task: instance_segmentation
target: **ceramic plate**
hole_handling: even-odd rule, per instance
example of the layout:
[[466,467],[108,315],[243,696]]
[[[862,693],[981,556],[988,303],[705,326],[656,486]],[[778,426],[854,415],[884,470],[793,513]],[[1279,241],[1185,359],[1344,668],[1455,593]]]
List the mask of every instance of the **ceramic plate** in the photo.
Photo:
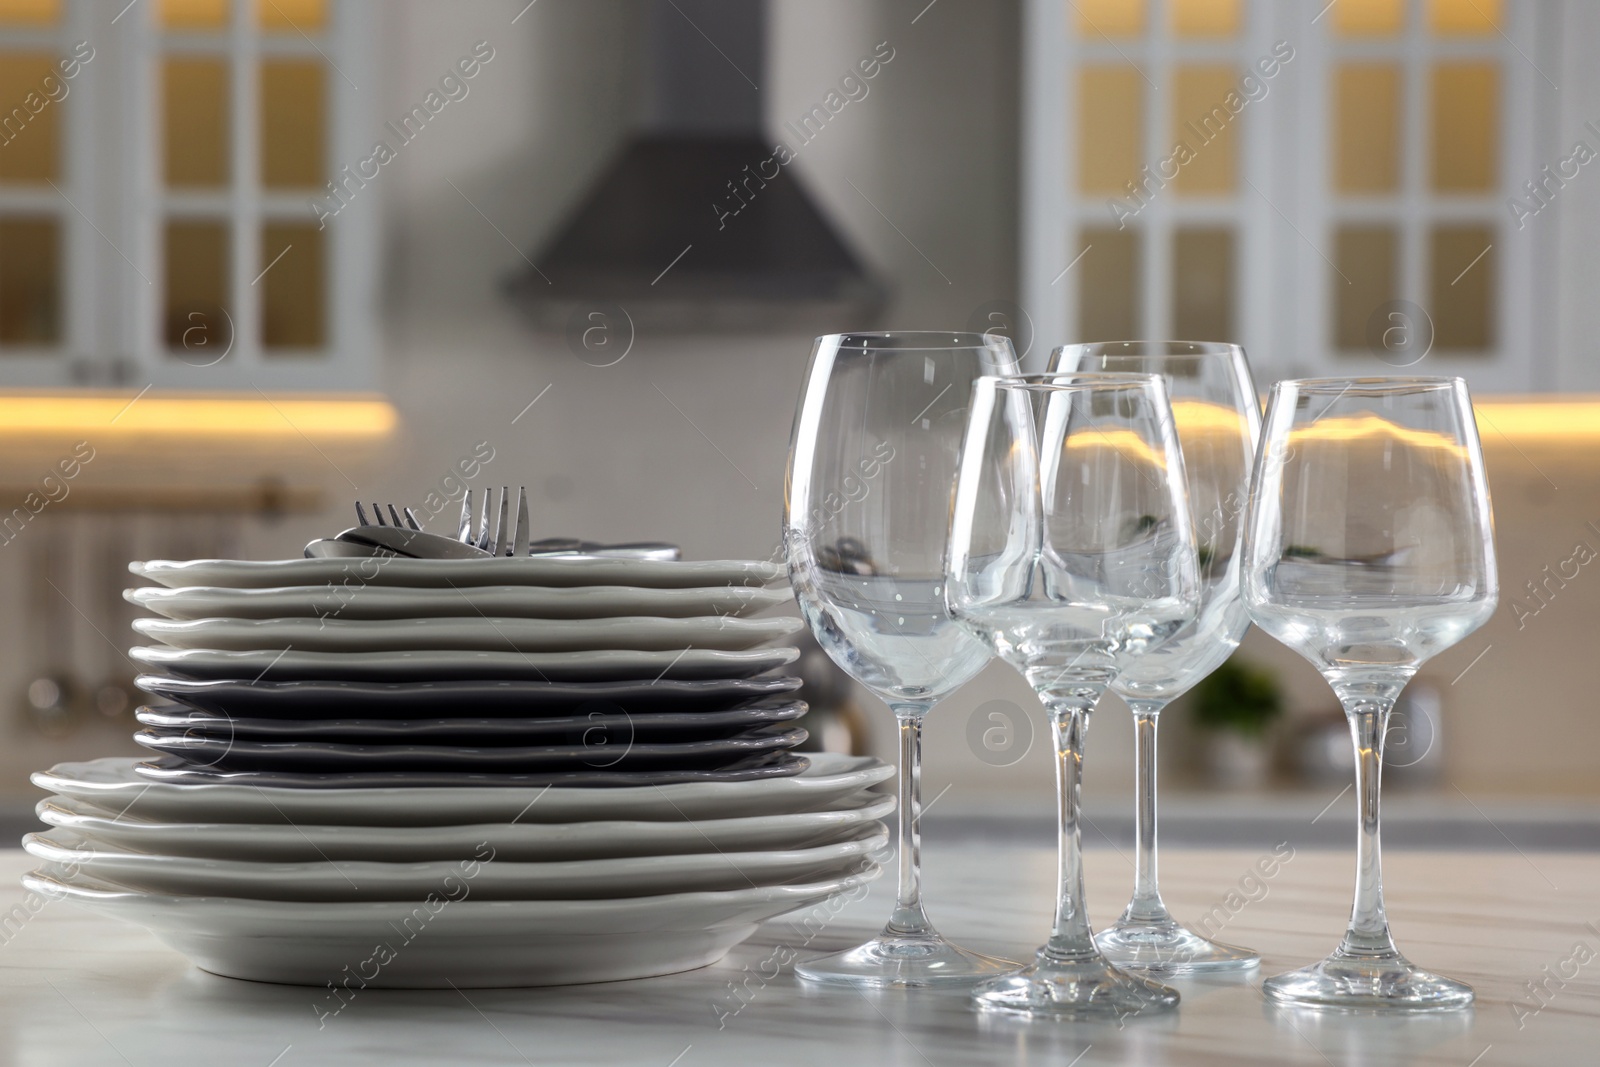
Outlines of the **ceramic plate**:
[[209,560],[130,562],[129,572],[168,587],[217,586],[236,588],[266,588],[299,585],[332,585],[347,589],[369,585],[438,588],[515,585],[556,587],[614,585],[660,588],[770,585],[785,576],[782,566],[762,561],[657,561],[605,558],[562,558],[542,557],[447,560],[366,557],[357,559]]
[[710,769],[741,766],[748,756],[795,748],[808,738],[806,729],[774,723],[724,738],[671,742],[644,742],[596,727],[576,743],[474,747],[406,743],[358,744],[314,740],[270,741],[198,736],[188,731],[150,728],[134,733],[134,740],[145,747],[198,766],[226,771],[283,771],[314,774],[402,771],[466,771],[486,773],[515,773]]
[[762,698],[791,693],[800,687],[801,679],[794,676],[622,682],[563,683],[529,680],[380,683],[317,680],[289,681],[192,680],[148,675],[136,678],[135,684],[146,692],[218,715],[248,718],[379,718],[412,718],[565,715],[596,713],[654,714],[670,711],[712,711],[745,706]]
[[[880,872],[875,866],[861,873],[793,885],[608,900],[546,901],[489,901],[436,893],[420,901],[312,903],[147,894],[86,876],[40,871],[24,876],[25,887],[47,897],[68,899],[97,912],[142,926],[206,971],[240,979],[327,987],[354,974],[361,988],[469,988],[553,985],[621,980],[667,974],[709,965],[754,933],[759,922],[804,908],[824,922],[837,910],[833,897],[857,898]],[[331,991],[311,1005],[323,1024],[348,1001]]]
[[160,616],[180,620],[222,617],[244,619],[303,617],[348,620],[495,616],[499,617],[565,619],[629,616],[679,617],[708,616],[736,617],[753,615],[793,601],[789,589],[725,585],[660,589],[618,586],[582,586],[562,588],[501,585],[422,589],[373,585],[349,588],[327,584],[250,589],[203,586],[173,588],[145,587],[125,591],[125,599]]
[[271,769],[232,769],[196,764],[179,757],[165,756],[135,765],[138,775],[153,780],[201,784],[239,784],[259,787],[270,786],[323,790],[334,789],[393,787],[446,787],[489,786],[500,787],[557,786],[598,789],[662,785],[693,782],[729,782],[798,775],[809,763],[805,757],[784,751],[748,755],[714,767],[594,768],[578,764],[562,768],[525,771],[501,771],[453,769],[395,769],[303,771]]
[[788,664],[799,657],[794,647],[731,651],[694,649],[653,651],[615,650],[550,653],[531,653],[443,650],[344,653],[264,650],[243,651],[134,647],[127,654],[143,666],[171,671],[181,676],[253,682],[263,680],[435,681],[480,679],[490,680],[598,681],[748,677]]
[[465,650],[542,653],[614,649],[680,651],[684,649],[743,650],[793,634],[804,625],[800,620],[783,617],[760,619],[704,616],[688,618],[631,617],[573,620],[478,617],[357,620],[302,618],[266,619],[134,620],[133,629],[146,637],[172,647],[242,651],[294,649],[299,651],[353,653],[426,650]]
[[639,715],[595,709],[579,715],[557,715],[535,718],[317,719],[239,718],[175,706],[138,708],[136,718],[143,725],[225,743],[232,740],[331,741],[362,744],[409,743],[479,745],[580,744],[702,740],[728,736],[756,726],[800,718],[808,708],[803,701],[765,701],[742,708],[707,712],[658,711]]
[[862,790],[822,806],[819,810],[776,815],[678,821],[593,821],[547,824],[522,822],[418,827],[341,826],[163,821],[139,816],[140,804],[118,816],[85,802],[59,796],[40,802],[36,810],[42,821],[127,850],[206,858],[285,862],[347,859],[397,862],[469,858],[477,842],[489,842],[499,860],[542,861],[802,848],[834,842],[893,812],[894,796]]
[[335,901],[418,900],[452,882],[470,886],[471,897],[488,900],[596,899],[735,889],[742,887],[804,882],[859,872],[889,836],[886,826],[862,826],[844,840],[805,849],[707,853],[528,863],[501,859],[487,841],[475,843],[470,859],[397,862],[354,860],[278,863],[207,859],[130,851],[60,828],[23,837],[23,849],[42,861],[145,892],[244,897],[261,900]]
[[137,758],[117,757],[59,764],[47,772],[35,772],[30,779],[43,790],[90,803],[115,816],[127,812],[148,818],[181,821],[387,826],[430,826],[489,822],[557,823],[587,820],[641,820],[675,822],[695,819],[766,815],[818,810],[854,792],[893,777],[893,767],[875,758],[817,753],[800,775],[739,782],[704,782],[608,789],[489,787],[391,787],[327,790],[261,787],[223,783],[199,785],[149,780],[134,771]]

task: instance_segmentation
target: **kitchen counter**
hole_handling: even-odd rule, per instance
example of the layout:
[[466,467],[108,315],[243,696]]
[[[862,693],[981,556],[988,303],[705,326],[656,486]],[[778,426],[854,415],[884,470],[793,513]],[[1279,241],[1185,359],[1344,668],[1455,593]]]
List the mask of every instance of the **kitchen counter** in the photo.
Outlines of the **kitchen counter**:
[[[0,1063],[42,1066],[228,1064],[237,1067],[294,1067],[301,1064],[635,1064],[647,1067],[700,1067],[717,1064],[1075,1065],[1117,1064],[1346,1065],[1435,1064],[1456,1067],[1587,1064],[1600,1057],[1600,855],[1550,852],[1392,852],[1385,864],[1390,913],[1402,948],[1419,964],[1472,983],[1480,999],[1470,1012],[1404,1016],[1330,1014],[1270,1008],[1259,995],[1260,978],[1176,981],[1184,1000],[1174,1013],[1100,1024],[1023,1021],[974,1014],[961,994],[862,993],[806,987],[772,962],[844,946],[865,937],[886,915],[893,892],[887,876],[812,938],[779,918],[713,968],[652,980],[562,989],[359,992],[337,1016],[317,1021],[327,991],[235,981],[200,972],[144,931],[56,901],[0,928]],[[1332,949],[1349,908],[1353,855],[1300,848],[1267,879],[1254,872],[1264,853],[1246,850],[1169,850],[1163,857],[1164,889],[1175,914],[1263,952],[1265,975],[1310,961]],[[926,846],[930,911],[946,932],[966,945],[1019,958],[1043,939],[1048,923],[1054,856],[1048,849],[934,841]],[[1114,917],[1130,885],[1130,857],[1117,849],[1094,849],[1087,856],[1092,916],[1099,925]],[[0,852],[0,911],[23,898],[17,878],[30,864],[19,850]]]

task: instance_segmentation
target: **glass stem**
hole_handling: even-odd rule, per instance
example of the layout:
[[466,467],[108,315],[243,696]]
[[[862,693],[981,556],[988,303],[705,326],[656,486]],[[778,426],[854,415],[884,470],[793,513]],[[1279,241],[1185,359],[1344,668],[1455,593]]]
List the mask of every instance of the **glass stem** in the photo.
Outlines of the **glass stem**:
[[1086,910],[1080,829],[1081,777],[1084,740],[1093,703],[1053,701],[1048,704],[1057,759],[1058,806],[1058,896],[1053,931],[1040,956],[1055,963],[1070,963],[1094,958],[1098,955]]
[[892,936],[932,935],[934,930],[925,913],[920,893],[921,737],[923,718],[932,705],[924,702],[891,704],[898,726],[900,748],[898,822],[898,886],[896,907],[886,927],[885,933]]
[[1356,757],[1355,780],[1359,809],[1358,864],[1354,904],[1350,923],[1337,954],[1369,958],[1398,958],[1399,954],[1390,934],[1385,911],[1382,888],[1379,801],[1384,736],[1393,704],[1393,699],[1348,700],[1345,711],[1350,724]]
[[1129,701],[1136,727],[1136,877],[1133,897],[1123,917],[1124,921],[1147,922],[1162,922],[1171,919],[1159,892],[1157,858],[1157,737],[1158,715],[1166,702],[1146,701]]

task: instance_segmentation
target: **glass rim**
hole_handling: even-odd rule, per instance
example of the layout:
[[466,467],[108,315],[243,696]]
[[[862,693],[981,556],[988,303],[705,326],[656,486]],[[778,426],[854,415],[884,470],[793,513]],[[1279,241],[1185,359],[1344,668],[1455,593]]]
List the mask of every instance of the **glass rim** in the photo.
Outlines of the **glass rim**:
[[[990,347],[998,343],[1010,345],[1010,339],[1003,334],[965,331],[915,330],[892,330],[888,331],[850,331],[820,335],[815,338],[815,345],[831,343],[844,349],[867,349],[873,347],[869,342],[892,342],[901,339],[911,342],[925,342],[885,345],[886,350],[901,351],[955,351]],[[853,339],[861,339],[862,344],[850,344]],[[945,343],[928,343],[942,338]]]
[[1004,375],[984,375],[973,380],[978,387],[990,382],[991,387],[1021,388],[1060,391],[1080,389],[1145,387],[1153,383],[1164,388],[1162,376],[1154,373],[1138,372],[1067,371]]
[[[1071,343],[1058,345],[1051,350],[1052,357],[1064,352],[1099,355],[1124,355],[1130,358],[1206,358],[1222,356],[1244,355],[1242,345],[1230,342],[1151,339],[1147,340],[1133,340]],[[1130,351],[1118,352],[1114,350],[1119,346],[1126,346]],[[1132,351],[1138,348],[1148,349],[1144,351]],[[1182,351],[1183,347],[1193,351]]]
[[1274,393],[1292,391],[1305,395],[1347,394],[1364,395],[1376,395],[1454,389],[1465,386],[1465,379],[1459,376],[1379,376],[1345,377],[1326,376],[1308,378],[1282,379],[1271,385]]

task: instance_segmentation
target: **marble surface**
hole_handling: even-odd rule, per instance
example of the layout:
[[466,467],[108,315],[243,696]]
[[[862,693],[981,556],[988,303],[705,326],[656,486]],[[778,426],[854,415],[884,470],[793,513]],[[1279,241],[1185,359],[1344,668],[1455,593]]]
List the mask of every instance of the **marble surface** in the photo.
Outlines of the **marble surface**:
[[[807,987],[792,978],[785,961],[856,942],[883,921],[893,892],[886,878],[823,929],[809,933],[777,919],[720,963],[700,971],[638,982],[559,989],[357,993],[337,1015],[320,1020],[327,991],[240,982],[201,973],[141,929],[94,916],[63,901],[18,911],[25,855],[0,851],[0,1063],[36,1066],[190,1064],[285,1067],[303,1064],[632,1064],[661,1067],[737,1064],[918,1065],[1007,1064],[1428,1065],[1459,1067],[1586,1064],[1600,1061],[1600,854],[1390,851],[1385,862],[1390,914],[1401,947],[1419,964],[1474,984],[1480,997],[1474,1010],[1443,1015],[1395,1017],[1283,1012],[1262,1002],[1259,978],[1181,982],[1181,1007],[1162,1016],[1099,1024],[1014,1021],[975,1014],[960,994],[856,993]],[[1235,850],[1169,850],[1163,856],[1163,886],[1175,913],[1263,952],[1266,975],[1322,956],[1341,933],[1352,881],[1352,854],[1301,847],[1267,879],[1255,871],[1265,852]],[[927,847],[929,910],[949,935],[972,947],[1019,958],[1046,933],[1054,856],[1047,849],[932,840]],[[1091,914],[1098,924],[1115,917],[1131,881],[1130,856],[1105,847],[1088,853]]]

